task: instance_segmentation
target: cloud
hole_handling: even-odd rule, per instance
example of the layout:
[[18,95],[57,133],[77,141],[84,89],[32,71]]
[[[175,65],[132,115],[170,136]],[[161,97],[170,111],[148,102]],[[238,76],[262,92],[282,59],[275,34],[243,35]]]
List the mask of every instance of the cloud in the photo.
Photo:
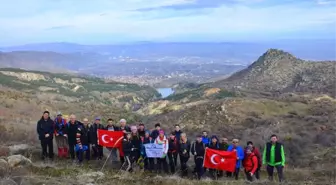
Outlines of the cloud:
[[[77,41],[90,38],[90,42],[94,42],[94,38],[108,42],[121,38],[128,41],[139,40],[157,40],[169,38],[180,38],[184,35],[188,35],[188,38],[197,37],[201,35],[205,37],[212,37],[216,36],[219,40],[249,38],[250,35],[272,35],[272,37],[283,36],[288,33],[300,35],[301,33],[314,30],[317,36],[324,30],[328,28],[328,33],[335,33],[331,28],[335,26],[335,3],[327,0],[275,0],[159,0],[84,0],[80,1],[72,0],[59,0],[55,1],[43,0],[32,0],[28,1],[10,0],[0,6],[0,33],[7,36],[1,39],[0,43],[25,42]],[[20,7],[16,4],[20,2]]]

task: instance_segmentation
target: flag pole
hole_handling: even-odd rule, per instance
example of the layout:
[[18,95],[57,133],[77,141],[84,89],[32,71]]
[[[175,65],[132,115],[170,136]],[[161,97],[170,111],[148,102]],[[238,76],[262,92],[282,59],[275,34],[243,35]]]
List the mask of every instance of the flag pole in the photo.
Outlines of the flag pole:
[[120,143],[120,140],[124,137],[120,137],[114,145],[111,150],[109,154],[102,167],[100,170],[101,171],[102,171],[110,157],[112,153],[113,149],[113,147],[114,149],[116,145],[119,141]]
[[105,166],[111,155],[113,150],[111,149],[110,153],[109,154],[102,167],[100,170],[101,172]]

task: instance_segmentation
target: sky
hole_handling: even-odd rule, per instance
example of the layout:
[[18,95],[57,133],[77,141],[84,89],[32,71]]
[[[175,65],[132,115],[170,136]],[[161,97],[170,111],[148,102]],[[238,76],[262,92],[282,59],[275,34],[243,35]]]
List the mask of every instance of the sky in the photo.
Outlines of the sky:
[[31,43],[54,42],[72,42],[86,44],[105,44],[125,42],[150,41],[179,41],[183,42],[236,41],[252,41],[286,39],[334,39],[336,34],[336,0],[0,0],[0,46],[9,45],[18,45]]

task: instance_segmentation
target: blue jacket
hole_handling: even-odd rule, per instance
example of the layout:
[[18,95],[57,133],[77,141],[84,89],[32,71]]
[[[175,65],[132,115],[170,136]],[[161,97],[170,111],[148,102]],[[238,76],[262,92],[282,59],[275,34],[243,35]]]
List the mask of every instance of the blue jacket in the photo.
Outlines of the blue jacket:
[[206,137],[202,136],[202,141],[207,147],[209,145],[211,141],[209,137]]
[[[236,148],[237,156],[239,159],[238,161],[237,159],[236,166],[237,169],[241,167],[242,162],[244,158],[244,151],[242,147],[238,146]],[[230,145],[227,150],[228,151],[232,151],[234,150],[234,146],[232,145]]]

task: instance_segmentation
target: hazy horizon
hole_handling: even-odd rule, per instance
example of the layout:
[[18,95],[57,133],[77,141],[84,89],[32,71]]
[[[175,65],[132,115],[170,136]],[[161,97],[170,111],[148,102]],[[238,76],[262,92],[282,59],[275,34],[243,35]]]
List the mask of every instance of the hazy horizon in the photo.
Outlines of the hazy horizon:
[[20,1],[14,0],[2,3],[0,10],[0,33],[2,37],[0,41],[0,46],[13,46],[38,43],[52,43],[56,42],[77,43],[85,45],[104,45],[139,42],[268,42],[285,39],[296,40],[335,40],[336,30],[335,10],[336,6],[336,1],[330,0],[228,0],[146,0],[118,0],[112,1],[106,0],[86,1],[66,0],[53,1],[43,0]]

